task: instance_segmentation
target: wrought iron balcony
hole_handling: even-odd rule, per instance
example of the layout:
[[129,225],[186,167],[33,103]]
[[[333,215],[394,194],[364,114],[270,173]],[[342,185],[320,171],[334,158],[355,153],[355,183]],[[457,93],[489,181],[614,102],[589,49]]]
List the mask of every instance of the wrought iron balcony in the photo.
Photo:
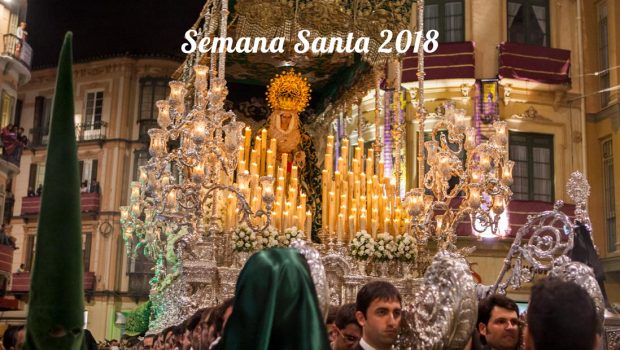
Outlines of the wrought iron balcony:
[[[106,140],[107,136],[107,130],[108,122],[103,121],[92,123],[81,123],[75,125],[76,139],[78,142],[87,141]],[[29,146],[38,147],[46,146],[48,142],[49,132],[49,128],[32,128],[30,131],[32,138]]]
[[104,121],[99,121],[92,123],[86,123],[76,124],[76,137],[77,141],[106,140],[107,129],[108,123]]
[[39,147],[47,145],[48,140],[49,128],[45,127],[47,128],[34,128],[30,129],[30,132],[32,136],[32,138],[30,141],[30,146],[35,147]]
[[31,66],[32,58],[32,49],[30,45],[26,42],[13,34],[5,34],[3,39],[4,43],[4,46],[2,54],[12,57],[20,62],[30,70]]

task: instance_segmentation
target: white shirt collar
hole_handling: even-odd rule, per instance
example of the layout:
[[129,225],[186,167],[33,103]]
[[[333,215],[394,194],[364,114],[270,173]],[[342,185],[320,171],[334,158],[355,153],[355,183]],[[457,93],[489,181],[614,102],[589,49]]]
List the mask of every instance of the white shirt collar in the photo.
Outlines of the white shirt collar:
[[360,345],[362,349],[367,350],[376,350],[375,348],[370,345],[365,341],[363,337],[361,337],[359,345]]

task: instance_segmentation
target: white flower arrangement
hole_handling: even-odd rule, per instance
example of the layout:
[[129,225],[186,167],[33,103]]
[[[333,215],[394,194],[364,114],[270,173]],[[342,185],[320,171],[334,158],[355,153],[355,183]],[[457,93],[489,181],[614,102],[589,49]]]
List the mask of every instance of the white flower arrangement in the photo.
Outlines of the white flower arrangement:
[[371,235],[367,231],[363,230],[358,232],[350,243],[350,252],[352,256],[356,259],[362,260],[366,260],[370,258],[374,254],[375,250],[375,242]]
[[384,262],[386,261],[390,261],[396,258],[397,248],[396,242],[395,242],[393,237],[388,233],[377,234],[377,238],[375,241],[375,249],[373,257],[376,261]]
[[398,260],[405,262],[411,262],[415,261],[417,251],[416,246],[416,239],[407,233],[406,234],[398,236],[396,240],[397,250],[396,256]]
[[242,222],[233,232],[232,236],[232,240],[233,250],[237,252],[251,252],[255,250],[257,246],[257,241],[255,232],[246,224]]
[[280,246],[280,234],[276,227],[270,225],[262,232],[260,246],[261,249],[276,247]]
[[298,229],[296,226],[295,226],[285,229],[284,234],[281,238],[281,244],[286,247],[287,247],[296,239],[301,239],[303,240],[305,236],[303,231]]

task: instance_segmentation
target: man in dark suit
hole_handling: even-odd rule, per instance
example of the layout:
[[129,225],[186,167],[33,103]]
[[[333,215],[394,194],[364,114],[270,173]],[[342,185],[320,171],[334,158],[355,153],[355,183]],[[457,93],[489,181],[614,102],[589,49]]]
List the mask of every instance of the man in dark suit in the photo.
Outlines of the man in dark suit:
[[387,350],[391,349],[397,338],[400,326],[401,318],[401,306],[402,300],[400,294],[396,288],[388,282],[382,281],[375,281],[367,284],[361,288],[357,295],[356,304],[356,317],[363,330],[363,335],[356,350]]

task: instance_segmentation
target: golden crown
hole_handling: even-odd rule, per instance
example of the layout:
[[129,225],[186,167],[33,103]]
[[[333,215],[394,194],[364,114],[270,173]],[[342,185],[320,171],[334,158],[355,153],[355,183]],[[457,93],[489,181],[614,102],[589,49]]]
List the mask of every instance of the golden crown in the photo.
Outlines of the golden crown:
[[311,90],[306,78],[302,77],[300,73],[295,73],[292,68],[290,71],[284,72],[275,76],[271,80],[266,94],[269,105],[273,110],[282,110],[293,111],[300,113],[306,108],[309,103]]

